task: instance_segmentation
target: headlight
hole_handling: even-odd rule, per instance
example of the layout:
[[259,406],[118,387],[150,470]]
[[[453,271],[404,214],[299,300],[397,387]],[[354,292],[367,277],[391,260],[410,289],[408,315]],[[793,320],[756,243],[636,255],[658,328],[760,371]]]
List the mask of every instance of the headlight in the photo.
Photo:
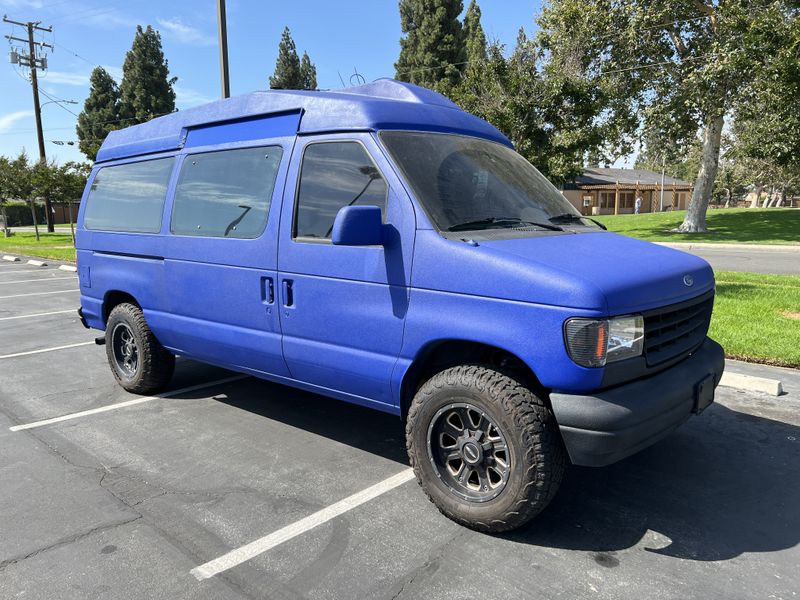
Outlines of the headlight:
[[579,365],[587,367],[600,367],[606,364],[642,355],[644,344],[644,323],[642,315],[629,315],[607,319],[572,318],[565,322],[565,340],[568,353],[571,359]]

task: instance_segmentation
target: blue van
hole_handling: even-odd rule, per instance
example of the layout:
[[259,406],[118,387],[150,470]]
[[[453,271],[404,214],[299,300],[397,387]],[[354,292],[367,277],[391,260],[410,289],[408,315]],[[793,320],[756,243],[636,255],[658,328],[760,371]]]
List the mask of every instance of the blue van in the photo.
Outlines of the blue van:
[[707,337],[716,284],[706,261],[675,250],[613,234],[583,216],[490,124],[465,112],[439,94],[409,84],[382,80],[337,92],[273,91],[252,93],[165,116],[109,134],[99,152],[81,204],[77,242],[82,322],[103,331],[109,366],[122,387],[134,393],[153,394],[169,382],[178,355],[398,415],[405,421],[409,458],[424,491],[446,516],[484,532],[517,528],[541,512],[557,491],[566,463],[589,466],[609,465],[654,443],[710,404],[724,368],[723,348]]

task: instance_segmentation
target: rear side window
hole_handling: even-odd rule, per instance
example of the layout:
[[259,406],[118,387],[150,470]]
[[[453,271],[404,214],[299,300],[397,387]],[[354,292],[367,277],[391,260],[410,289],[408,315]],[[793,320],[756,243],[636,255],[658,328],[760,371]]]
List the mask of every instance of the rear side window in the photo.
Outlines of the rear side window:
[[238,149],[190,155],[184,160],[174,198],[170,230],[175,234],[213,237],[256,238],[264,231],[283,149],[278,146]]
[[170,157],[101,168],[94,178],[87,200],[87,205],[84,216],[84,228],[92,230],[99,230],[146,233],[156,233],[160,231],[164,204],[168,185],[175,158]]
[[363,146],[356,142],[323,142],[307,146],[304,155],[300,180],[295,221],[295,237],[330,239],[335,217],[341,208],[351,205],[375,205],[385,210],[388,187],[385,181]]

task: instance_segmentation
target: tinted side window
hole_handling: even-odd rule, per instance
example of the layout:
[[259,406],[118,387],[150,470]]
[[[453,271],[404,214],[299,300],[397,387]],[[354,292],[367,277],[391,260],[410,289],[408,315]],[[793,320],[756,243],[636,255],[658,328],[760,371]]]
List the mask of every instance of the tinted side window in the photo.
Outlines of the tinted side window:
[[84,217],[84,225],[85,229],[129,232],[156,233],[160,231],[163,209],[168,185],[175,158],[170,157],[101,168],[95,176],[88,197]]
[[171,221],[171,231],[177,234],[215,237],[256,238],[264,231],[282,152],[279,146],[238,149],[190,155],[185,158],[175,193]]
[[375,205],[385,209],[388,186],[362,145],[355,142],[325,142],[309,145],[304,153],[295,218],[295,237],[306,237],[324,239],[330,238],[335,218],[341,208],[350,205]]

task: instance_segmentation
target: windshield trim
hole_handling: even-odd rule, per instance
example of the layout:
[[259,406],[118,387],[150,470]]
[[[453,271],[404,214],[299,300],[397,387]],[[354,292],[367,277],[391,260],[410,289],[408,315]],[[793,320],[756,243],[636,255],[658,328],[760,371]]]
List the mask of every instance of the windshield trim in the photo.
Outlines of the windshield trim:
[[[465,233],[478,232],[483,233],[487,229],[481,228],[470,230],[449,231],[445,228],[441,228],[431,214],[425,202],[421,200],[419,194],[403,166],[397,161],[383,139],[384,134],[401,133],[435,135],[464,138],[472,140],[477,140],[495,145],[518,154],[513,145],[509,145],[477,135],[462,133],[400,128],[384,128],[375,133],[383,152],[400,177],[403,186],[410,195],[414,198],[430,224],[431,228],[447,239],[463,239]],[[564,227],[562,231],[543,229],[532,230],[526,226],[491,228],[492,232],[497,233],[506,232],[518,234],[522,231],[531,236],[572,234],[576,232]],[[542,175],[559,195],[563,195],[548,178]],[[564,198],[565,202],[576,211],[576,216],[581,216],[568,200]],[[591,231],[595,231],[595,228],[582,227]],[[528,160],[520,155],[523,160]]]

